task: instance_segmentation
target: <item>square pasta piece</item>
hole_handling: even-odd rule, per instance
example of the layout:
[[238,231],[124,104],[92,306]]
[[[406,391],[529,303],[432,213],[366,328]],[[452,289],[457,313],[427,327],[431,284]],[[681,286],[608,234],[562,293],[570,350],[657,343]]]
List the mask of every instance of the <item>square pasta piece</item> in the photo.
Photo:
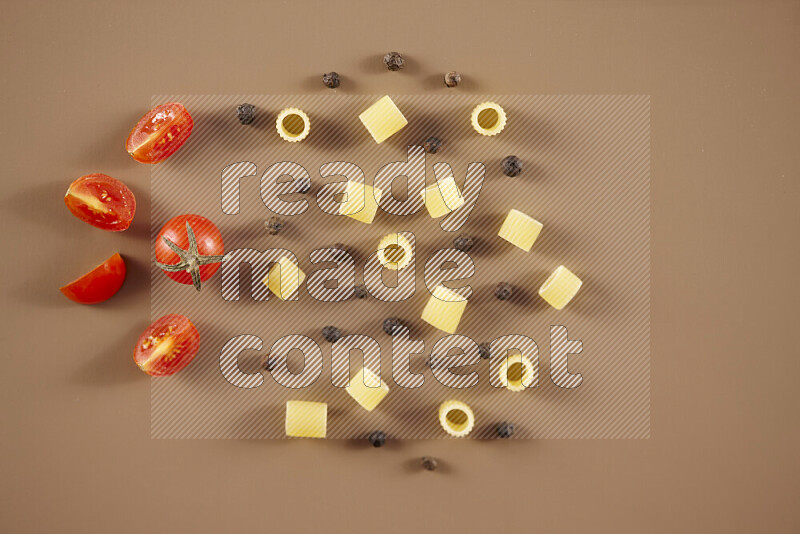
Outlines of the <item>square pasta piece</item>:
[[543,227],[542,223],[516,209],[512,209],[508,214],[498,234],[502,238],[527,252],[529,252]]
[[430,186],[425,188],[421,193],[427,209],[432,218],[437,218],[446,215],[462,206],[465,201],[453,177],[448,177],[437,182]]
[[382,193],[380,189],[358,182],[348,181],[345,188],[346,200],[339,207],[339,213],[347,216],[361,222],[368,224],[372,223],[376,214]]
[[383,399],[388,394],[389,390],[387,385],[381,381],[380,376],[374,373],[366,367],[362,367],[351,380],[349,384],[345,389],[350,396],[364,408],[368,411],[372,411]]
[[327,404],[325,403],[302,401],[287,401],[286,406],[285,432],[287,436],[294,437],[317,438],[325,438],[327,431]]
[[371,135],[378,145],[397,132],[409,123],[388,95],[381,98],[358,116]]
[[562,265],[553,272],[539,289],[539,295],[547,302],[557,310],[563,309],[572,299],[575,296],[582,285],[582,280]]
[[435,288],[424,309],[421,316],[422,320],[430,324],[436,328],[450,334],[455,333],[467,303],[465,299],[450,289],[442,285],[440,285]]
[[293,260],[284,256],[277,262],[271,266],[267,276],[263,281],[270,291],[274,293],[280,300],[287,300],[297,291],[305,278],[305,274]]

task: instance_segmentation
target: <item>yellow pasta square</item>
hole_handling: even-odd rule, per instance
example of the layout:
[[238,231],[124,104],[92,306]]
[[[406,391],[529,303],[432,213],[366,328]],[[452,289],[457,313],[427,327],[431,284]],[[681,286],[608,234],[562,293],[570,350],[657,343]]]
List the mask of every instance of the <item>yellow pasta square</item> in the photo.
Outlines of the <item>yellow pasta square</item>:
[[437,218],[446,215],[462,206],[465,201],[453,177],[448,177],[437,182],[425,188],[421,193],[427,209],[432,218]]
[[325,438],[327,431],[327,404],[325,403],[302,401],[287,401],[286,407],[285,431],[287,436],[294,437],[319,438]]
[[582,280],[562,265],[561,265],[553,272],[539,289],[539,295],[547,302],[556,309],[560,310],[569,303],[576,294],[582,285]]
[[371,135],[378,145],[397,132],[409,123],[389,96],[388,95],[381,98],[358,116]]
[[351,380],[349,385],[345,388],[348,394],[360,404],[364,408],[368,411],[372,411],[383,399],[388,394],[389,390],[387,385],[381,381],[380,377],[367,368],[363,367]]
[[304,272],[289,257],[283,257],[277,263],[272,265],[267,276],[262,282],[268,286],[269,290],[282,300],[288,299],[297,290],[305,278]]
[[466,307],[467,301],[462,297],[447,287],[440,285],[435,288],[424,309],[421,316],[422,320],[428,323],[438,329],[451,334],[455,333],[464,311]]
[[380,189],[358,182],[348,181],[345,192],[346,198],[344,202],[340,204],[339,213],[347,216],[361,222],[368,224],[372,223],[376,214],[382,193]]
[[527,252],[530,251],[534,243],[541,231],[543,227],[541,223],[516,209],[512,209],[508,214],[498,234],[502,238]]

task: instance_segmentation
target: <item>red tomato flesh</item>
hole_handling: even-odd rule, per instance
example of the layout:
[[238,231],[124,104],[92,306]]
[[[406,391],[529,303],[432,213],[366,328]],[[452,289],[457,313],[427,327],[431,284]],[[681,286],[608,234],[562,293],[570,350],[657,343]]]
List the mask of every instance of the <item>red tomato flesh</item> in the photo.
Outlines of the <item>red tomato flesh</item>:
[[176,373],[184,368],[193,360],[199,349],[199,334],[196,328],[186,316],[173,314],[161,317],[148,327],[140,337],[135,348],[133,358],[138,367],[147,374],[153,376],[168,376]]
[[134,217],[136,209],[136,200],[131,190],[122,182],[104,174],[96,173],[80,177],[71,184],[64,198],[65,204],[73,215],[87,223],[107,231],[123,231],[129,227]]
[[126,149],[136,161],[149,164],[159,163],[175,153],[186,141],[190,135],[194,125],[192,117],[181,103],[167,103],[150,110],[137,124],[131,132],[126,142]]
[[108,299],[119,291],[126,277],[126,267],[122,258],[118,252],[93,270],[74,281],[60,288],[61,292],[71,300],[83,304],[94,304],[102,302]]
[[[224,255],[224,246],[221,233],[215,224],[207,218],[193,214],[186,214],[177,216],[168,221],[162,228],[156,239],[155,248],[156,261],[170,265],[178,264],[181,258],[163,241],[164,236],[184,250],[189,249],[189,240],[185,224],[189,223],[195,234],[199,254],[205,256]],[[221,263],[215,263],[200,266],[200,277],[203,282],[212,277],[220,268]],[[182,284],[192,284],[191,275],[187,272],[164,272],[168,277]]]

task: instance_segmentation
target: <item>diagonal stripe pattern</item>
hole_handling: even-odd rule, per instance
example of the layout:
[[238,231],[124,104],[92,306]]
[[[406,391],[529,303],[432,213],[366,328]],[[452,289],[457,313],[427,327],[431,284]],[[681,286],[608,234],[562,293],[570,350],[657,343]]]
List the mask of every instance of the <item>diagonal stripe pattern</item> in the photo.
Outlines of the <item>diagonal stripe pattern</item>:
[[[180,100],[193,116],[196,128],[184,147],[170,159],[151,168],[151,240],[169,218],[186,212],[207,216],[221,228],[227,251],[240,250],[236,267],[207,281],[200,293],[171,281],[151,265],[151,318],[170,313],[187,314],[201,333],[201,352],[191,365],[173,377],[151,379],[151,437],[164,439],[283,438],[286,400],[328,402],[327,438],[361,438],[379,428],[391,438],[415,439],[448,438],[438,424],[437,407],[450,398],[465,401],[475,412],[476,426],[469,438],[494,439],[498,421],[515,423],[515,439],[648,438],[650,427],[650,101],[645,95],[391,95],[409,125],[378,146],[357,118],[380,95],[156,95],[151,105]],[[454,262],[458,268],[430,274],[431,281],[473,275],[448,285],[472,290],[457,334],[483,344],[507,335],[523,335],[538,347],[539,385],[517,394],[491,385],[498,359],[476,358],[467,339],[449,338],[435,348],[455,366],[451,383],[466,384],[477,374],[476,386],[454,389],[442,385],[430,367],[431,350],[445,335],[419,319],[429,295],[424,266],[436,251],[435,264]],[[296,300],[271,299],[260,280],[266,267],[257,261],[265,250],[291,250],[309,280],[318,269],[331,267],[328,255],[312,252],[342,242],[353,259],[355,283],[384,284],[386,296],[396,284],[412,284],[412,294],[397,302],[374,296],[342,299],[345,293],[301,286]],[[425,184],[433,185],[433,164],[448,163],[466,203],[442,219],[431,219],[411,193],[403,204],[403,178],[392,179],[392,173],[424,168]],[[381,197],[399,215],[380,211],[370,225],[337,214],[346,179],[372,185],[377,174],[394,186]],[[361,368],[363,358],[392,390],[373,412],[364,411],[338,384]],[[369,267],[379,239],[392,232],[405,232],[415,239],[415,263],[398,273]],[[529,254],[496,236],[505,216],[511,208],[532,214],[545,226]],[[536,294],[541,283],[562,263],[585,282],[563,311],[554,310]],[[505,130],[493,138],[476,135],[469,122],[471,109],[483,100],[500,103],[509,117]],[[303,108],[315,125],[308,139],[287,144],[275,132],[275,117],[285,107]],[[345,335],[332,369],[332,345],[321,337],[322,326],[337,326]],[[471,269],[451,247],[457,234],[472,236]],[[245,101],[256,105],[257,117],[252,125],[239,125],[234,108]],[[397,317],[409,327],[409,335],[392,337],[381,329],[385,317]],[[512,179],[503,175],[500,161],[514,154],[525,164],[521,175]],[[395,384],[403,362],[391,360],[393,339],[396,352],[412,350],[403,387]],[[266,233],[263,221],[275,214],[262,199],[279,212],[286,227],[276,236]],[[444,144],[435,155],[409,149],[434,135]],[[516,288],[510,301],[495,300],[492,289],[502,280]],[[272,377],[259,362],[269,352],[276,352]],[[224,379],[235,371],[250,376],[239,388]],[[275,378],[295,386],[318,374],[309,387],[294,389],[281,386]],[[235,365],[222,355],[225,350],[239,354]],[[307,175],[311,190],[299,186]],[[363,336],[377,341],[381,354]]]

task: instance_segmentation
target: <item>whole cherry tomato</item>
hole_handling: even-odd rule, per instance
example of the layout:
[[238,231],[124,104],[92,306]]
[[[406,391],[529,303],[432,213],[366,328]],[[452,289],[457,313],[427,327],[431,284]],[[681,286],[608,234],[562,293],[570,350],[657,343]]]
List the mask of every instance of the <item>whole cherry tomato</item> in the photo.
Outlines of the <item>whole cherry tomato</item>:
[[201,215],[185,214],[173,218],[164,225],[156,238],[155,251],[157,265],[172,279],[183,284],[192,284],[199,290],[202,282],[214,275],[220,267],[220,262],[224,261],[224,246],[221,233],[215,224]]
[[93,304],[103,302],[118,292],[126,278],[126,267],[122,258],[117,252],[102,264],[76,280],[60,288],[61,292],[70,299],[76,302],[84,304]]
[[125,231],[130,225],[136,212],[136,203],[134,195],[124,183],[104,174],[95,173],[77,178],[70,186],[64,199],[66,205],[74,216],[96,227],[110,231]]
[[137,124],[131,132],[126,142],[126,149],[135,160],[144,163],[153,164],[161,162],[176,152],[188,140],[193,128],[193,120],[184,106],[179,103],[167,103],[150,110]]
[[176,373],[186,367],[193,359],[198,352],[200,335],[196,328],[186,316],[173,314],[161,317],[149,326],[140,337],[135,348],[133,357],[135,362],[142,371],[152,376],[168,376]]

